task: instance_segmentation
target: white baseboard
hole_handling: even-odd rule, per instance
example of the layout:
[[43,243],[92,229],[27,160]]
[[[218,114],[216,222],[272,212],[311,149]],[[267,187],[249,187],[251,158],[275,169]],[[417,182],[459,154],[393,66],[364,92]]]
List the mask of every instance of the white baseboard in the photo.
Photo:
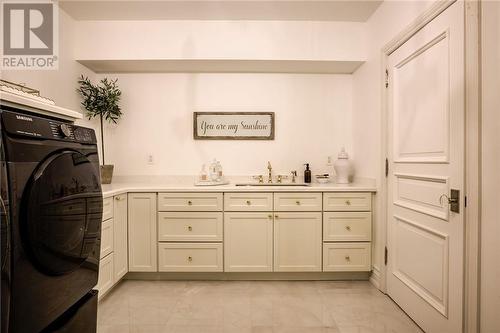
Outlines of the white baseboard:
[[376,288],[380,290],[380,271],[379,267],[375,266],[373,266],[373,270],[369,280]]

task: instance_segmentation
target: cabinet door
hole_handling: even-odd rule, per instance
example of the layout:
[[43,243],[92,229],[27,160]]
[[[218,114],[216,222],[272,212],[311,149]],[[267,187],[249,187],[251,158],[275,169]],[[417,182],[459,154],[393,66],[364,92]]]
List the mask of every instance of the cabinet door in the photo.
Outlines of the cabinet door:
[[286,213],[275,213],[274,220],[274,271],[286,272],[307,271],[322,271],[322,213],[308,213],[288,212]]
[[114,225],[114,275],[115,281],[119,280],[127,273],[128,269],[127,236],[128,232],[127,227],[127,194],[122,194],[114,197],[114,219],[113,217]]
[[129,272],[157,272],[157,218],[156,193],[128,193],[128,234],[130,235],[128,243],[129,247],[128,251],[129,255]]
[[273,215],[270,213],[225,213],[224,218],[224,249],[225,271],[232,272],[268,272],[273,270]]
[[113,274],[113,266],[114,262],[113,257],[113,253],[111,253],[99,261],[99,271],[98,282],[96,288],[99,292],[99,298],[105,295],[108,290],[112,287],[114,283]]
[[113,219],[109,219],[101,223],[101,240],[100,257],[101,259],[113,252],[114,244],[114,230]]

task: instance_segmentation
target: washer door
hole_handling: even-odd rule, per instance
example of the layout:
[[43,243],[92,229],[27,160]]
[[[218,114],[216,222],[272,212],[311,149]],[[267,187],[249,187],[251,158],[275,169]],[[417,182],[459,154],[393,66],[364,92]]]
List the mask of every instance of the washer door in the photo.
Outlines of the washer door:
[[100,236],[100,226],[102,215],[102,195],[98,172],[87,156],[75,151],[65,150],[50,156],[40,164],[32,176],[23,196],[23,203],[21,209],[22,219],[21,230],[25,247],[37,268],[48,274],[59,275],[71,272],[78,268],[89,256]]

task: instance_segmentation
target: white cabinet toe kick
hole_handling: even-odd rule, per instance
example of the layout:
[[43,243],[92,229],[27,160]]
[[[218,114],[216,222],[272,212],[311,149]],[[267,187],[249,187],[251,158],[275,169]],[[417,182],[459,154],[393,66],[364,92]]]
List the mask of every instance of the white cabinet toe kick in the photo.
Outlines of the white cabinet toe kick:
[[[102,286],[103,294],[128,272],[128,277],[155,278],[182,277],[195,279],[204,273],[203,277],[226,279],[261,278],[268,279],[332,279],[344,277],[346,273],[354,273],[367,278],[371,270],[372,211],[372,192],[267,192],[187,193],[131,193],[105,199],[106,219],[103,224],[102,267],[98,286]],[[128,267],[123,268],[124,261]]]

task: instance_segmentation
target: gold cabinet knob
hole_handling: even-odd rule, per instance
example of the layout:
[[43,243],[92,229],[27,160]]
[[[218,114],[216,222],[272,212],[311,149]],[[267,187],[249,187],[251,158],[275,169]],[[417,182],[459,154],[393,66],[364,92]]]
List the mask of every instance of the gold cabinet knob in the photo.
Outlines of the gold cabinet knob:
[[349,225],[345,227],[347,231],[351,231],[351,227]]
[[349,205],[347,206],[351,205],[351,204],[350,200],[347,200],[345,201],[346,205]]
[[192,226],[188,226],[188,231],[192,231]]
[[346,255],[348,256],[345,256],[345,260],[348,261],[350,261],[350,256]]
[[296,205],[300,205],[301,203],[298,199],[296,202]]
[[272,219],[273,217],[270,213],[268,216],[269,219]]
[[192,205],[193,204],[192,201],[188,201],[188,205]]
[[246,203],[247,205],[251,205],[251,201],[249,200],[247,200]]
[[275,218],[278,219],[280,217],[277,215],[275,215]]
[[188,262],[192,262],[193,258],[190,256],[187,258]]

